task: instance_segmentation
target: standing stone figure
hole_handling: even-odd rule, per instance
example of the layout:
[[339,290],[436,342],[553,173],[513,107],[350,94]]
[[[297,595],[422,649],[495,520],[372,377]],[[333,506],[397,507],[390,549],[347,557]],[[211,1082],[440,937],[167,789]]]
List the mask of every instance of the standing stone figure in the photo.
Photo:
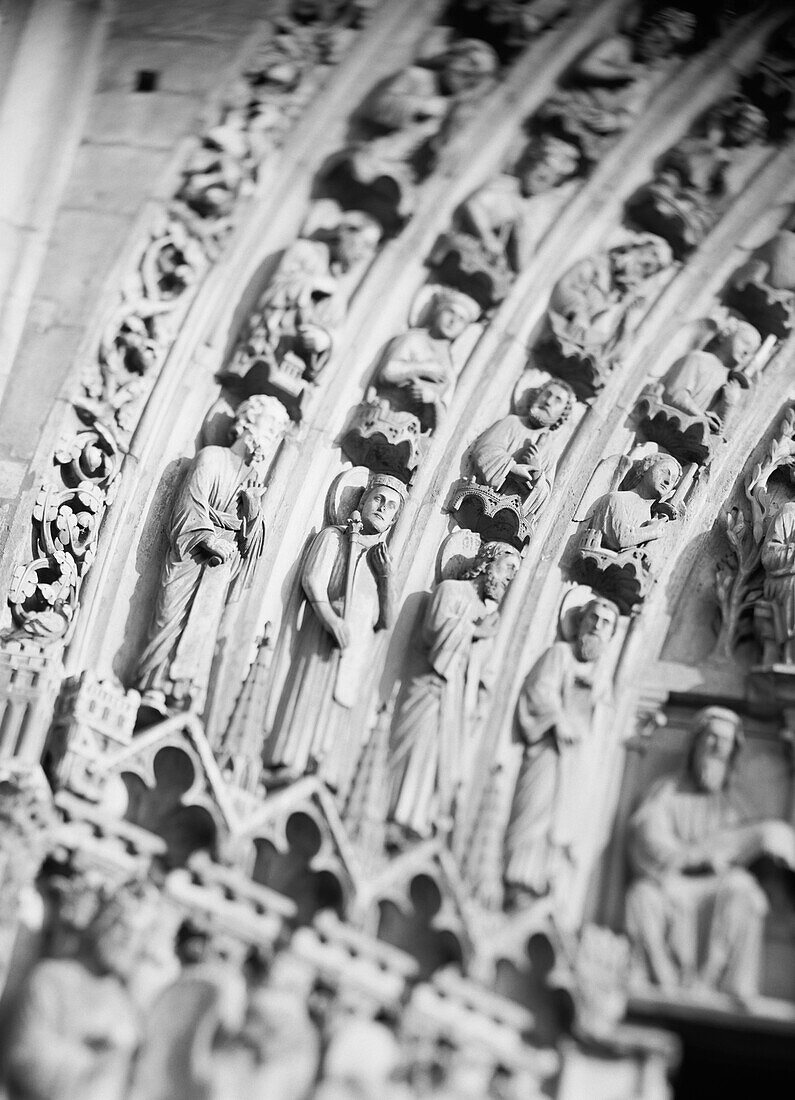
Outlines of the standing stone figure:
[[762,598],[755,607],[755,623],[763,648],[762,664],[784,663],[790,665],[795,664],[795,503],[790,502],[785,504],[773,520],[764,537],[761,552],[761,561],[764,571]]
[[629,822],[629,859],[636,878],[627,894],[627,930],[651,980],[670,994],[688,988],[695,992],[721,991],[747,1003],[758,992],[763,926],[767,903],[764,892],[746,868],[762,854],[781,859],[792,868],[795,858],[795,835],[789,825],[777,820],[750,822],[729,783],[743,739],[740,717],[731,710],[713,705],[695,715],[693,739],[683,773],[660,781],[641,802]]
[[428,652],[429,669],[413,680],[394,723],[390,769],[391,794],[389,817],[414,835],[429,836],[433,826],[445,823],[453,815],[456,796],[465,779],[472,748],[471,742],[487,675],[486,655],[499,624],[499,605],[520,563],[520,553],[506,543],[484,542],[471,567],[460,579],[443,580],[437,585],[429,601],[422,626],[422,636]]
[[600,677],[600,663],[619,621],[618,607],[605,598],[593,598],[582,609],[573,642],[558,641],[545,651],[531,670],[523,686],[516,709],[516,733],[524,748],[505,840],[505,879],[508,903],[521,908],[553,890],[565,894],[567,881],[578,859],[577,845],[586,824],[588,789],[588,743],[598,725],[603,724],[612,696],[609,684]]
[[301,774],[315,769],[330,786],[338,788],[349,776],[357,750],[351,728],[351,709],[357,701],[362,674],[372,650],[374,632],[391,624],[391,561],[385,542],[407,496],[406,485],[388,474],[371,474],[356,510],[347,521],[323,527],[310,546],[301,573],[301,585],[307,600],[288,683],[281,698],[271,738],[265,749],[265,766],[286,768],[289,773]]
[[143,704],[163,713],[168,706],[200,711],[204,702],[217,633],[232,582],[242,586],[261,551],[264,537],[260,502],[268,464],[289,420],[284,407],[274,398],[257,395],[239,405],[232,430],[234,440],[230,447],[208,446],[201,449],[190,466],[171,512],[169,542],[148,643],[139,661],[134,684],[143,693]]

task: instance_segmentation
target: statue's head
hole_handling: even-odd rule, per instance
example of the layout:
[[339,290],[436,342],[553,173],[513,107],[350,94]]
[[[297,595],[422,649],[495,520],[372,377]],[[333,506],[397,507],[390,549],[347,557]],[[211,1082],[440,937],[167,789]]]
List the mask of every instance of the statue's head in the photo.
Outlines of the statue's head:
[[481,544],[473,564],[462,578],[478,582],[480,593],[483,599],[500,603],[521,563],[520,552],[510,545],[500,541],[488,541]]
[[574,392],[569,384],[559,379],[551,379],[543,384],[534,394],[528,405],[525,418],[531,426],[548,428],[556,431],[567,421],[571,414],[576,400]]
[[528,196],[539,194],[550,190],[576,175],[579,171],[580,153],[575,145],[549,134],[540,134],[529,143],[516,168],[522,194]]
[[343,213],[336,231],[336,237],[332,247],[333,257],[346,271],[358,263],[367,261],[373,257],[382,235],[382,227],[375,218],[360,210],[351,210]]
[[105,901],[86,929],[85,938],[93,964],[103,973],[115,975],[124,982],[131,977],[138,963],[145,944],[145,939],[153,924],[155,915],[156,895],[139,884],[124,885],[111,897]]
[[670,245],[662,238],[650,234],[626,245],[613,249],[611,253],[612,267],[619,283],[626,288],[635,288],[648,279],[670,267],[673,262],[673,253]]
[[607,598],[597,596],[586,603],[581,611],[574,644],[576,656],[583,661],[594,661],[604,653],[617,628],[620,613],[617,605]]
[[646,499],[661,500],[675,488],[682,476],[682,467],[673,456],[663,453],[655,453],[646,456],[635,463],[634,468],[622,483],[624,489],[636,491]]
[[675,6],[667,6],[654,12],[640,24],[635,34],[635,55],[638,61],[645,62],[666,58],[692,42],[697,28],[697,21],[694,13]]
[[736,369],[740,369],[748,364],[761,346],[762,338],[758,330],[747,321],[732,317],[720,333],[718,339],[719,345],[730,365]]
[[710,706],[698,712],[694,722],[694,735],[689,758],[689,771],[697,787],[705,793],[714,793],[724,789],[728,782],[735,759],[742,745],[744,738],[741,719],[733,710],[719,706]]
[[477,319],[480,313],[480,307],[469,296],[451,288],[445,288],[435,296],[430,327],[431,336],[453,342],[465,329]]
[[465,38],[456,43],[446,52],[442,67],[442,83],[444,91],[449,94],[454,95],[473,90],[493,77],[498,68],[498,57],[493,48],[481,40]]
[[764,140],[767,134],[768,121],[764,112],[744,95],[736,95],[722,102],[715,110],[717,120],[723,131],[724,144],[730,147],[743,148]]
[[394,524],[407,497],[407,489],[404,483],[393,476],[386,474],[372,474],[360,502],[359,509],[362,519],[363,529],[366,534],[383,534],[390,530]]
[[236,411],[232,434],[234,441],[242,441],[250,459],[255,460],[272,453],[275,446],[288,427],[290,418],[283,404],[274,397],[256,394],[241,403]]

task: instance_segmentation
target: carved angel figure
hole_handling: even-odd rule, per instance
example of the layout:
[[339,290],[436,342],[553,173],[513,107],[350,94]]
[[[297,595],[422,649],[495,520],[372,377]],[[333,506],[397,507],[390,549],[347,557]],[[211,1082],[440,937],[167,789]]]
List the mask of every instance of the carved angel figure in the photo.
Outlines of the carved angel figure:
[[602,387],[625,340],[636,327],[654,290],[655,278],[672,266],[673,258],[670,246],[659,237],[650,234],[636,236],[626,243],[577,262],[559,281],[552,292],[548,309],[549,339],[540,349],[544,365],[554,373],[566,377],[578,390],[589,396]]
[[344,192],[362,208],[373,211],[388,231],[398,227],[413,210],[416,181],[425,174],[432,163],[436,149],[454,129],[461,126],[471,110],[493,84],[498,65],[497,55],[491,46],[476,38],[466,38],[453,43],[434,67],[412,65],[386,80],[371,93],[358,113],[359,120],[370,132],[370,138],[336,156],[329,166],[331,179],[340,184],[340,199]]
[[414,835],[429,836],[434,825],[449,824],[471,754],[471,740],[488,677],[486,659],[491,640],[499,625],[499,605],[520,563],[518,551],[503,542],[483,542],[473,563],[460,579],[444,579],[437,585],[429,601],[422,624],[422,635],[430,668],[413,680],[394,721],[390,759],[390,819]]
[[583,802],[587,799],[588,767],[588,742],[596,725],[603,722],[611,704],[610,684],[599,675],[601,662],[620,618],[617,606],[604,598],[594,598],[583,607],[573,641],[556,641],[536,662],[525,681],[518,701],[515,722],[516,734],[524,749],[505,838],[505,868],[506,902],[515,907],[524,907],[555,888],[563,894],[578,857],[578,843],[583,833]]
[[169,542],[147,645],[138,662],[134,685],[143,693],[143,704],[163,713],[170,706],[202,710],[217,633],[231,584],[242,586],[261,551],[264,538],[260,504],[267,467],[290,419],[282,405],[274,398],[257,395],[242,403],[235,416],[231,447],[208,446],[201,449],[191,464],[172,509],[169,526]]
[[541,134],[532,139],[512,174],[503,173],[488,181],[459,207],[455,216],[455,230],[441,237],[434,249],[430,262],[437,270],[439,278],[472,295],[485,307],[495,305],[504,298],[517,273],[525,266],[562,205],[570,196],[580,168],[580,154],[575,145],[548,134]]
[[[301,585],[307,601],[288,680],[264,754],[265,766],[286,768],[290,775],[316,770],[331,787],[339,788],[350,776],[358,746],[353,743],[349,714],[357,699],[362,672],[371,651],[374,631],[387,627],[391,618],[391,560],[385,542],[407,496],[405,484],[387,474],[372,474],[358,490],[358,510],[348,511],[347,522],[335,522],[323,528],[311,544],[301,569]],[[349,473],[333,484],[329,496],[329,511],[342,521],[335,495]],[[354,467],[353,476],[366,480],[368,471]]]
[[739,192],[746,174],[747,153],[752,146],[764,141],[767,131],[767,119],[763,112],[745,97],[738,95],[723,101],[705,115],[701,123],[666,154],[653,182],[639,192],[631,204],[632,215],[639,224],[668,240],[677,258],[682,258],[703,240],[718,218],[725,198]]
[[[627,929],[638,957],[653,982],[671,994],[687,988],[696,993],[723,991],[747,1004],[758,992],[763,924],[768,905],[764,892],[747,867],[764,854],[780,860],[791,868],[795,865],[795,833],[783,820],[751,821],[730,784],[743,740],[741,721],[735,712],[715,705],[699,712],[694,719],[692,744],[681,775],[660,780],[642,800],[629,823],[629,858],[636,877],[627,894]],[[706,943],[698,931],[706,923]]]
[[756,250],[745,264],[741,266],[732,278],[728,301],[762,331],[772,333],[781,338],[786,338],[795,324],[795,229],[790,222]]

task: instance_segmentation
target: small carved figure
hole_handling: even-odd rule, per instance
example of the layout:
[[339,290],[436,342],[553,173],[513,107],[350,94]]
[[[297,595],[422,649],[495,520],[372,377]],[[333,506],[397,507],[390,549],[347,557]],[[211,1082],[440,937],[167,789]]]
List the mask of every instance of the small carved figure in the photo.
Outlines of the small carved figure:
[[780,339],[785,339],[795,326],[795,229],[790,222],[757,249],[733,276],[727,297],[728,303],[746,316],[761,332],[773,334]]
[[548,312],[549,336],[539,348],[541,362],[548,370],[568,380],[579,395],[591,396],[603,387],[626,340],[637,326],[654,291],[655,279],[672,266],[673,258],[670,246],[661,238],[649,234],[636,236],[626,243],[578,262],[557,283],[551,295]]
[[202,710],[217,632],[232,582],[242,587],[263,546],[261,499],[267,467],[290,419],[277,399],[258,395],[242,403],[235,416],[232,446],[204,446],[191,464],[171,512],[169,543],[147,646],[138,663],[134,685],[143,693],[143,704],[161,713],[169,706]]
[[498,304],[506,295],[515,277],[527,264],[539,242],[563,204],[571,194],[580,168],[580,153],[575,145],[548,134],[540,134],[532,139],[512,174],[503,173],[490,180],[464,202],[456,211],[454,231],[439,238],[430,259],[438,278],[472,295],[485,308]]
[[719,217],[726,199],[739,192],[747,174],[748,154],[753,146],[763,141],[767,132],[767,119],[763,112],[742,95],[724,101],[707,113],[700,125],[666,154],[654,180],[639,192],[630,205],[632,216],[643,227],[664,237],[670,244],[677,259],[681,259],[702,242]]
[[603,723],[611,698],[610,686],[600,674],[600,662],[617,627],[620,612],[613,602],[597,596],[582,608],[573,641],[556,641],[535,663],[523,685],[516,711],[516,733],[524,747],[505,840],[505,869],[506,899],[513,907],[523,907],[554,889],[564,896],[571,872],[578,862],[578,844],[583,833],[583,802],[587,797],[587,747],[596,726]]
[[[549,497],[554,479],[555,457],[550,434],[566,423],[574,407],[574,392],[568,384],[553,378],[541,386],[533,395],[525,411],[507,416],[490,427],[475,440],[470,452],[470,461],[477,482],[459,481],[454,489],[449,508],[455,512],[461,525],[480,531],[486,537],[503,537],[498,531],[520,544],[529,538],[534,517],[540,512]],[[509,512],[513,519],[511,530],[501,528],[510,522]]]
[[663,446],[680,461],[705,463],[711,454],[710,435],[725,434],[728,420],[738,405],[743,390],[749,388],[750,382],[745,370],[761,346],[761,336],[750,323],[730,317],[714,337],[702,348],[691,351],[674,363],[662,382],[642,396],[638,408],[645,437]]
[[84,933],[80,957],[42,960],[35,965],[17,1003],[5,1049],[7,1085],[10,1100],[126,1100],[131,1062],[140,1038],[140,1021],[127,987],[135,967],[151,917],[151,909],[125,890],[102,907]]
[[[337,522],[323,528],[309,547],[301,572],[301,584],[307,600],[289,680],[280,702],[273,733],[264,753],[267,766],[286,768],[290,775],[316,770],[330,786],[338,788],[350,777],[357,750],[350,726],[350,711],[357,699],[362,672],[372,649],[373,632],[388,626],[392,617],[391,559],[385,542],[407,496],[406,485],[388,474],[371,474],[355,511],[349,513],[347,522]],[[330,492],[330,502],[338,489],[336,481]]]
[[606,494],[597,500],[588,518],[586,531],[579,548],[579,557],[574,568],[577,578],[617,602],[622,611],[628,611],[644,598],[652,564],[658,555],[658,542],[684,514],[684,506],[679,499],[668,499],[682,477],[682,467],[671,455],[655,452],[634,463],[617,490]]
[[442,57],[435,68],[413,65],[386,80],[366,100],[359,112],[359,120],[372,136],[335,157],[328,166],[327,187],[341,200],[374,214],[389,233],[400,227],[413,210],[416,184],[432,166],[436,151],[465,120],[493,83],[498,66],[497,56],[491,46],[475,37],[456,41]]
[[[731,789],[731,779],[744,738],[739,715],[723,707],[707,707],[695,716],[693,738],[685,768],[680,776],[663,779],[644,797],[629,823],[629,858],[636,877],[627,894],[627,929],[638,957],[652,981],[670,995],[688,989],[697,994],[715,991],[729,994],[747,1005],[758,992],[763,924],[768,905],[764,892],[746,867],[764,854],[780,860],[792,869],[795,862],[795,832],[781,820],[751,821]],[[708,931],[705,943],[699,930],[705,923]]]
[[492,44],[502,57],[509,58],[522,49],[536,36],[565,17],[571,7],[571,0],[458,0],[452,7],[451,15],[464,33],[475,33]]
[[435,296],[430,308],[430,316],[425,326],[412,328],[389,342],[382,355],[366,402],[359,406],[343,442],[343,449],[354,462],[393,473],[407,481],[416,467],[422,437],[431,434],[443,419],[458,370],[452,354],[455,342],[477,318],[480,310],[474,301],[456,290],[442,288]]
[[353,1096],[360,1100],[409,1100],[410,1093],[394,1080],[402,1060],[400,1047],[395,1037],[385,1024],[364,1018],[349,1017],[340,1021],[332,1032],[325,1055],[321,1082],[313,1094],[313,1100],[350,1100]]
[[444,579],[436,586],[425,613],[422,630],[430,668],[413,680],[394,722],[390,768],[391,785],[390,818],[414,835],[429,836],[434,825],[442,829],[451,823],[457,797],[471,759],[472,739],[488,680],[487,653],[499,623],[499,605],[520,563],[518,551],[503,542],[484,542],[469,570],[459,579]]
[[754,620],[757,633],[763,649],[762,664],[769,665],[779,663],[795,665],[795,503],[787,502],[781,509],[769,525],[762,542],[760,562],[764,570],[762,597],[754,606]]

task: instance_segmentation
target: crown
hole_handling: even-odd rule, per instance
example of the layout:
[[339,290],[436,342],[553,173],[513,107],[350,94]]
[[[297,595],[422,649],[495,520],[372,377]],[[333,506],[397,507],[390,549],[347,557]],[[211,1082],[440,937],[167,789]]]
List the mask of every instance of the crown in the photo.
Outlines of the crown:
[[402,503],[405,503],[408,495],[408,489],[405,483],[396,477],[385,473],[370,473],[365,491],[369,491],[379,486],[387,487],[392,489],[399,494]]

